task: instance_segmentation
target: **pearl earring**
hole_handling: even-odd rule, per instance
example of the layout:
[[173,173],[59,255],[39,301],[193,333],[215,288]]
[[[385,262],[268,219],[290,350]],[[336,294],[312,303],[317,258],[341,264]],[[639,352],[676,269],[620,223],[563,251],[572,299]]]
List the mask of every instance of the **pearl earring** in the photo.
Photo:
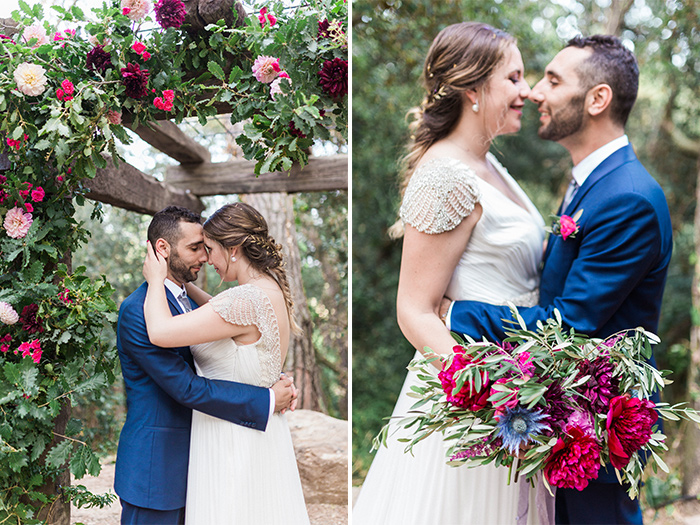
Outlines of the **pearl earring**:
[[473,105],[472,106],[472,110],[475,112],[473,113],[478,113],[479,111],[479,104],[477,99]]
[[237,260],[238,259],[234,256],[232,256],[231,259],[232,262],[236,262]]

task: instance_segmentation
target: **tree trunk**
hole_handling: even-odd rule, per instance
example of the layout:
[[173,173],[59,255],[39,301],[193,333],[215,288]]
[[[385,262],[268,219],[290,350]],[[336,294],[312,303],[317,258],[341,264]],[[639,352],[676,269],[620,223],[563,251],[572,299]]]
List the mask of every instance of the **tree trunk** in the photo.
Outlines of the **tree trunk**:
[[297,322],[303,331],[301,335],[292,335],[284,369],[293,375],[295,384],[299,392],[298,408],[313,410],[323,410],[321,403],[321,383],[312,340],[313,329],[302,282],[300,253],[298,247],[291,195],[284,193],[261,193],[242,196],[241,199],[255,208],[266,218],[270,234],[283,248],[285,259],[285,267],[294,303],[294,312]]
[[[693,323],[690,336],[690,346],[691,360],[688,375],[688,395],[693,409],[700,410],[700,262],[700,206],[696,206],[694,222],[694,238],[696,258],[692,288],[692,299]],[[688,496],[700,494],[700,429],[697,424],[687,423],[683,443],[682,484],[682,495]],[[696,202],[700,195],[700,155],[699,153],[697,166]]]

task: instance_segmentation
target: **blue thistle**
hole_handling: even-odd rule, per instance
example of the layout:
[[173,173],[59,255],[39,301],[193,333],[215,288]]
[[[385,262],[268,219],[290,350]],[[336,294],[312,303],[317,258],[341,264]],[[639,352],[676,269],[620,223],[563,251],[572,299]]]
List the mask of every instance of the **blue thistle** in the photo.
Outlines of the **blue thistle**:
[[521,446],[533,441],[531,436],[542,432],[542,430],[549,429],[549,426],[539,422],[549,416],[538,411],[531,411],[519,406],[514,408],[510,408],[501,416],[497,425],[497,436],[502,438],[503,447],[508,449],[513,455],[517,454]]

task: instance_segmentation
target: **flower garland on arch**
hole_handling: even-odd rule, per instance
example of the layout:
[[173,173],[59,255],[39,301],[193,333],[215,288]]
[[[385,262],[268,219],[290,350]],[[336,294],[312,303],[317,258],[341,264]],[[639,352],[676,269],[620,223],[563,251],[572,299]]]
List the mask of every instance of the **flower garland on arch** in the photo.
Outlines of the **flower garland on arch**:
[[[70,424],[65,438],[52,445],[55,420],[65,402],[73,402],[75,394],[99,391],[115,381],[116,350],[105,343],[105,324],[116,323],[116,305],[111,297],[113,290],[105,278],[94,281],[85,275],[85,268],[70,269],[65,257],[89,239],[89,234],[74,218],[75,206],[83,205],[89,180],[108,163],[105,153],[120,161],[116,141],[128,145],[131,140],[124,127],[168,117],[176,122],[195,115],[203,123],[224,103],[230,105],[232,122],[246,122],[238,142],[247,158],[255,161],[257,173],[291,169],[293,163],[306,164],[309,146],[316,140],[347,139],[347,4],[342,0],[316,0],[291,9],[279,1],[257,6],[236,28],[214,23],[198,34],[188,34],[182,0],[111,0],[87,15],[76,4],[68,9],[52,6],[59,19],[55,25],[44,19],[44,7],[20,2],[20,10],[12,14],[20,29],[16,35],[0,37],[0,144],[10,164],[0,176],[0,453],[0,521],[35,523],[38,508],[27,501],[50,507],[58,496],[49,497],[38,489],[68,465],[75,478],[99,473],[99,461],[77,426]],[[88,504],[104,504],[110,501],[72,487],[63,494]],[[264,82],[256,77],[259,57],[268,57]]]

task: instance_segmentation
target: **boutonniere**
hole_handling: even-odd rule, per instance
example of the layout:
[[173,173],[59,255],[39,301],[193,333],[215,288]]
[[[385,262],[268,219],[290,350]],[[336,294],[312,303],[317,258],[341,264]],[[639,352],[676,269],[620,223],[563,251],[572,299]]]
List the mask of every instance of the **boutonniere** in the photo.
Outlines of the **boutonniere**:
[[563,241],[570,237],[574,238],[579,231],[579,225],[577,222],[580,218],[583,212],[582,208],[575,213],[573,217],[566,215],[557,216],[553,215],[551,216],[553,220],[551,227],[547,227],[544,229],[553,235],[560,235]]

